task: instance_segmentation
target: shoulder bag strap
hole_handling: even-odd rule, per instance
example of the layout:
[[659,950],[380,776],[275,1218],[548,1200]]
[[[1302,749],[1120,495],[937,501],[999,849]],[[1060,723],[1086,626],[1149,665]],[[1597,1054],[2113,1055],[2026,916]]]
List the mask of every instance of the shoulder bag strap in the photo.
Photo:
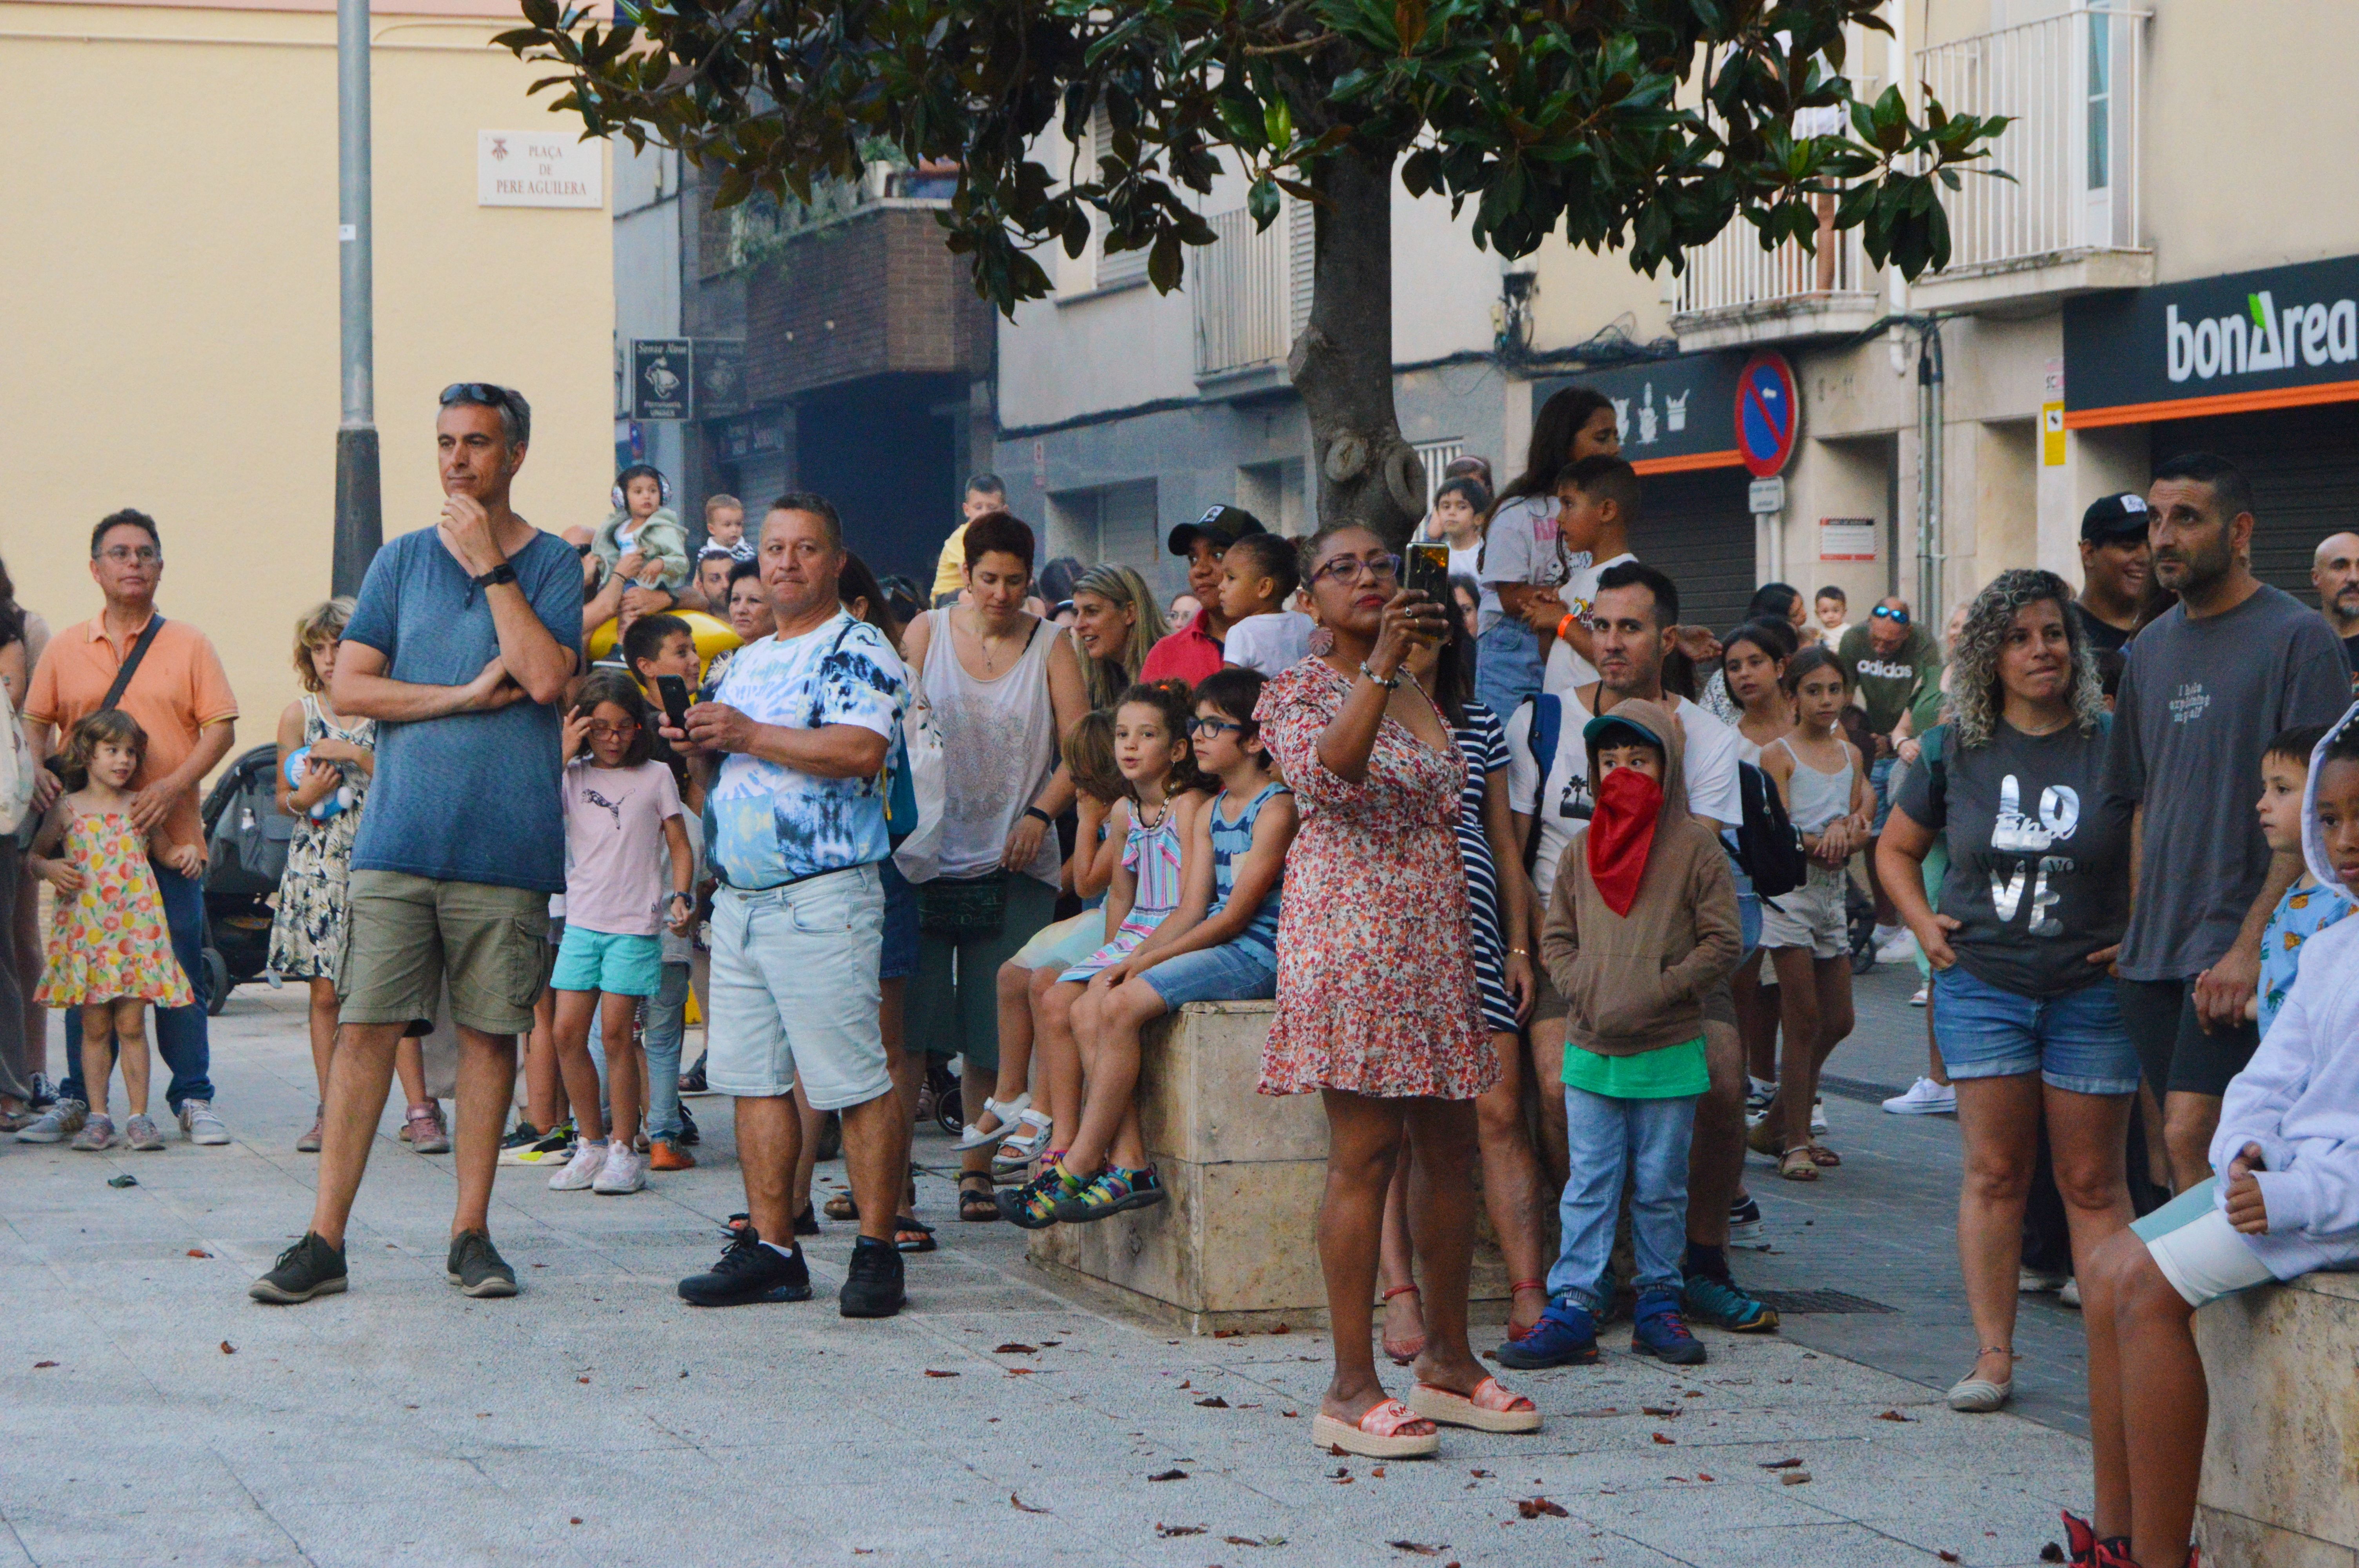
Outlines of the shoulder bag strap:
[[161,614],[152,614],[150,620],[130,649],[99,707],[102,711],[114,708],[143,661],[164,622]]

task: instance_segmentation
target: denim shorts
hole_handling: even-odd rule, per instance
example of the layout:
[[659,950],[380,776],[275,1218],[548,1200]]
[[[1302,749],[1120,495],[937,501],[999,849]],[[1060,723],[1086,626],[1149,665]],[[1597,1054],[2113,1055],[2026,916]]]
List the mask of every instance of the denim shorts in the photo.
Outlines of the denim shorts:
[[2047,1086],[2080,1094],[2114,1096],[2136,1093],[2139,1076],[2138,1058],[2124,1028],[2114,986],[2104,979],[2060,996],[2040,999],[2022,996],[1992,985],[1954,965],[1931,976],[1933,1034],[1948,1074],[1954,1079],[2039,1074]]
[[817,1110],[839,1110],[864,1104],[892,1090],[879,1025],[879,962],[885,903],[880,875],[875,865],[862,865],[774,889],[745,892],[725,886],[716,892],[712,927],[707,1064],[709,1086],[721,1094],[755,1098],[782,1097],[799,1080],[806,1103]]
[[549,984],[554,989],[644,997],[656,995],[662,983],[661,941],[655,935],[596,932],[577,925],[567,927]]
[[1157,963],[1139,978],[1175,1011],[1189,1002],[1267,1000],[1275,997],[1276,972],[1274,953],[1259,944],[1232,941],[1214,947],[1193,951]]
[[1870,837],[1880,837],[1884,830],[1893,802],[1898,792],[1892,780],[1897,757],[1885,756],[1872,760],[1869,771],[1875,804]]
[[885,915],[880,968],[880,979],[904,979],[916,973],[919,962],[920,930],[917,892],[889,857],[878,864],[885,892]]

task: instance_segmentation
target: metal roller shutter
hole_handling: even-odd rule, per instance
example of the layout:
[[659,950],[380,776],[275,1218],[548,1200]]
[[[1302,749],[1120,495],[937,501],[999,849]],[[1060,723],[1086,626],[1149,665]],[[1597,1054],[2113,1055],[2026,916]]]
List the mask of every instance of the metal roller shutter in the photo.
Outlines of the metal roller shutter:
[[1680,591],[1682,622],[1722,631],[1737,625],[1756,586],[1753,519],[1747,508],[1748,474],[1743,469],[1732,468],[1646,476],[1639,521],[1631,531],[1632,549],[1641,561],[1669,574]]
[[2341,404],[2158,424],[2151,427],[2152,454],[2158,461],[2188,451],[2212,451],[2243,468],[2255,492],[2256,524],[2252,548],[2254,570],[2265,580],[2314,605],[2310,571],[2317,544],[2333,533],[2359,529],[2359,404]]

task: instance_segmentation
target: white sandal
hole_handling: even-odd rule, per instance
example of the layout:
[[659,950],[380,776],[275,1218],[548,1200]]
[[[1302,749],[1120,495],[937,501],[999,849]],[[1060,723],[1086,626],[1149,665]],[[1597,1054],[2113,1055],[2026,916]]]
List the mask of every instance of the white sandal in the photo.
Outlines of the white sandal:
[[1048,1148],[1053,1130],[1053,1121],[1047,1114],[1027,1108],[1018,1114],[1014,1125],[1004,1137],[994,1157],[994,1169],[1003,1174],[1018,1170],[1035,1162]]
[[984,1115],[996,1118],[998,1125],[990,1132],[980,1130],[978,1122],[967,1123],[954,1147],[962,1152],[995,1145],[1013,1132],[1019,1114],[1029,1108],[1032,1099],[1027,1090],[1005,1104],[986,1096],[983,1109]]
[[[2012,1392],[2012,1373],[2006,1381],[1996,1382],[1970,1375],[1951,1387],[1947,1395],[1947,1402],[1953,1411],[1968,1413],[1990,1413],[1997,1411],[2010,1400]],[[1985,1347],[1984,1353],[2010,1353],[2006,1346]]]

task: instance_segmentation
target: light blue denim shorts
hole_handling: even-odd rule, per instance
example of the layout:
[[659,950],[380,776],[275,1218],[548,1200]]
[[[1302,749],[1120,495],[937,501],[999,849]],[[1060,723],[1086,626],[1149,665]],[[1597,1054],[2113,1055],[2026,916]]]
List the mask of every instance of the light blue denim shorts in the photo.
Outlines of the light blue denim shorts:
[[1275,997],[1276,970],[1274,954],[1261,944],[1233,941],[1218,946],[1189,952],[1154,965],[1140,977],[1174,1011],[1190,1002],[1266,1000]]
[[662,976],[661,941],[657,935],[601,933],[576,925],[568,926],[561,940],[549,982],[553,989],[643,997],[654,996],[660,988]]
[[2139,1061],[2122,1022],[2114,986],[2104,978],[2063,995],[2044,999],[2022,996],[1992,985],[1955,965],[1931,976],[1933,1031],[1946,1070],[1952,1079],[2039,1074],[2047,1086],[2080,1094],[2114,1096],[2136,1093],[2139,1078]]

